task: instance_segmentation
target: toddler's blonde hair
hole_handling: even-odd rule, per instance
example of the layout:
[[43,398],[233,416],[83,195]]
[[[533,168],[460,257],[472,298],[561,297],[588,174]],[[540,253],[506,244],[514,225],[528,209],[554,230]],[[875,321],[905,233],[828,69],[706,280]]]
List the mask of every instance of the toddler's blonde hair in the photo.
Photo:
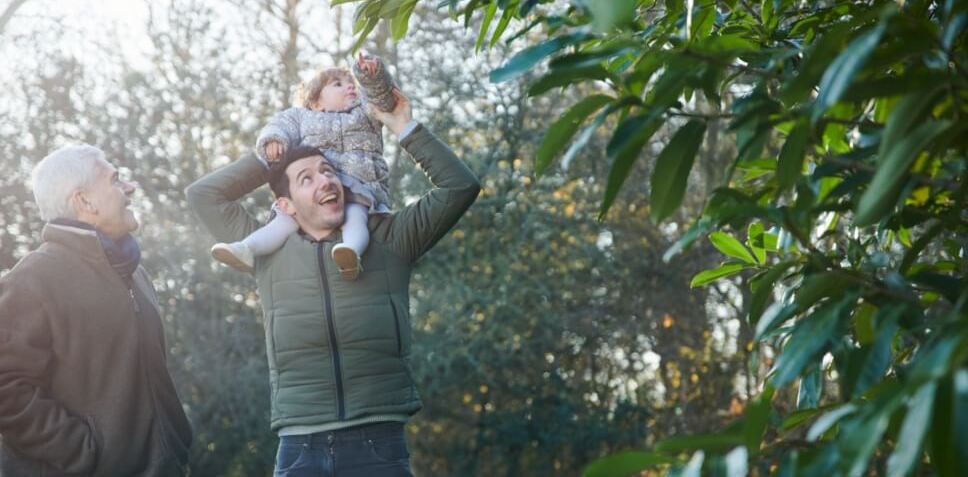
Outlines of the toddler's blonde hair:
[[341,67],[328,67],[320,70],[310,79],[300,84],[296,94],[297,101],[300,106],[311,109],[312,105],[318,100],[323,88],[330,83],[338,79],[344,79],[350,81],[355,81],[351,73],[347,68]]

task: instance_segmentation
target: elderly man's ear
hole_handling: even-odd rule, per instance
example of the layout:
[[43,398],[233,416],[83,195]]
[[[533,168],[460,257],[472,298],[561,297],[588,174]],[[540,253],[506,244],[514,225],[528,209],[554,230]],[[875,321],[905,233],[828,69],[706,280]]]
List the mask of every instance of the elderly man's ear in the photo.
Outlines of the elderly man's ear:
[[82,218],[88,216],[96,215],[98,211],[97,208],[89,198],[86,192],[82,189],[79,189],[73,193],[70,198],[70,202],[77,218]]

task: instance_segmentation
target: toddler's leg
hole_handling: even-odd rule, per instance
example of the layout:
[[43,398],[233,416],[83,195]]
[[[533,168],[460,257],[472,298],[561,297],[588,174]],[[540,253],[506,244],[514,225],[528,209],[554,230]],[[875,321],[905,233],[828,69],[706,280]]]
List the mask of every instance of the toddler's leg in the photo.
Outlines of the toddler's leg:
[[346,204],[346,216],[345,221],[342,227],[342,242],[353,249],[361,257],[368,246],[369,238],[368,222],[369,212],[368,207],[360,204],[352,203]]
[[288,236],[298,230],[298,225],[293,218],[274,208],[275,216],[269,223],[257,230],[241,241],[229,243],[216,243],[211,250],[211,254],[215,259],[243,272],[252,272],[254,268],[254,257],[268,254],[280,248]]
[[265,255],[278,250],[290,235],[298,230],[298,225],[292,217],[275,209],[275,216],[269,223],[255,231],[244,239],[242,241],[251,251],[256,256]]
[[347,203],[345,213],[345,220],[342,229],[343,242],[333,247],[332,252],[332,257],[340,271],[341,276],[346,280],[352,281],[356,279],[361,271],[360,258],[368,246],[369,238],[369,232],[367,226],[369,212],[366,206],[354,203]]

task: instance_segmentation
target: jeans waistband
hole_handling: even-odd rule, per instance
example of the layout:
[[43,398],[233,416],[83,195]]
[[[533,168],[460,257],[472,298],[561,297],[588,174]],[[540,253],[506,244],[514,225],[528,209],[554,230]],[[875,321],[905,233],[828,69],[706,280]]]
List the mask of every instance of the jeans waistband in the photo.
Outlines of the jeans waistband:
[[379,438],[403,435],[404,424],[399,422],[380,422],[376,423],[366,424],[346,428],[303,435],[289,435],[280,437],[280,443],[287,445],[305,445],[309,447],[317,447],[337,444],[341,442],[362,441]]

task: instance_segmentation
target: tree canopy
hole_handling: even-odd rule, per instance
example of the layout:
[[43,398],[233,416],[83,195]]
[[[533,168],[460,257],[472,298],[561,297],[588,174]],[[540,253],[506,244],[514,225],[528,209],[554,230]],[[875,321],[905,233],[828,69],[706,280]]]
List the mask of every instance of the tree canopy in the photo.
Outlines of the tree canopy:
[[[726,172],[687,232],[664,254],[674,264],[682,252],[704,237],[723,254],[723,264],[694,275],[692,287],[740,277],[747,291],[742,307],[753,336],[748,365],[755,369],[767,362],[769,371],[740,419],[714,433],[671,437],[646,450],[612,454],[586,467],[586,475],[624,475],[659,465],[671,475],[774,473],[785,475],[902,475],[925,472],[957,476],[968,459],[968,289],[965,282],[968,221],[966,211],[968,82],[967,3],[952,1],[674,1],[445,0],[432,2],[477,32],[477,50],[505,43],[517,52],[489,74],[495,84],[524,78],[533,101],[574,90],[579,95],[567,111],[547,126],[532,159],[537,176],[590,155],[589,139],[598,131],[608,135],[599,217],[607,223],[624,219],[610,212],[643,160],[650,161],[650,187],[628,199],[646,208],[653,222],[669,221],[681,206],[698,160],[716,162]],[[355,3],[357,45],[383,21],[396,39],[405,37],[417,0],[334,0],[334,4]],[[758,352],[767,344],[776,354]]]

